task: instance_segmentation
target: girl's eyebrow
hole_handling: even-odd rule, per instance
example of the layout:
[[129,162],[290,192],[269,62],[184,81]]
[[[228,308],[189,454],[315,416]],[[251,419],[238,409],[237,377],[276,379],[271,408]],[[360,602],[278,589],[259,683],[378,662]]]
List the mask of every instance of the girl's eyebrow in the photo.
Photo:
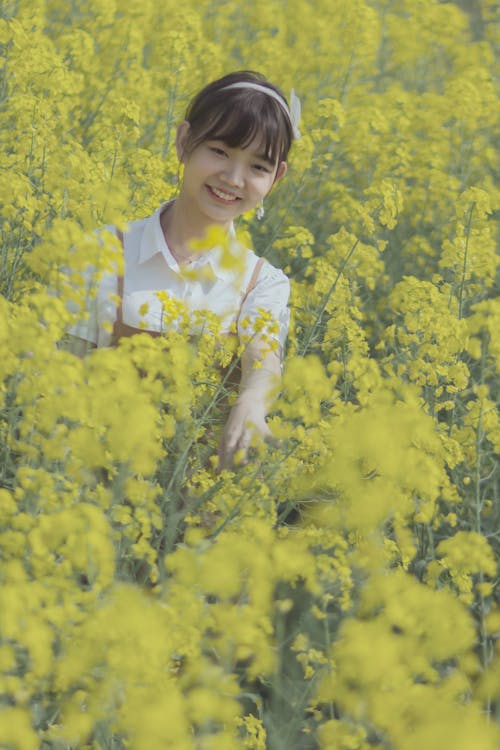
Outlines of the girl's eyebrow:
[[[272,167],[276,166],[276,161],[271,158],[266,152],[252,151],[251,153],[251,157],[265,162]],[[213,136],[212,138],[208,139],[209,141],[222,143],[227,148],[235,148],[227,145],[223,137],[219,136]]]
[[253,152],[252,155],[255,158],[261,160],[265,162],[271,166],[275,166],[275,161],[267,154],[264,152],[258,153],[260,152]]

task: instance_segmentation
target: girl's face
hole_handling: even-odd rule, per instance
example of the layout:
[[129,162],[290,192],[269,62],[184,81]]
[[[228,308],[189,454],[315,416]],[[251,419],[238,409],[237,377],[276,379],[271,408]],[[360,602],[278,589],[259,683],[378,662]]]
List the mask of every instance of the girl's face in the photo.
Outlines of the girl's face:
[[177,147],[179,158],[184,164],[184,174],[180,197],[187,200],[213,223],[225,225],[238,216],[258,206],[263,198],[269,193],[274,183],[286,173],[286,163],[271,163],[261,151],[259,141],[255,140],[245,148],[229,147],[222,141],[212,140],[204,141],[191,151],[185,152],[189,133],[189,124],[185,122],[178,128]]

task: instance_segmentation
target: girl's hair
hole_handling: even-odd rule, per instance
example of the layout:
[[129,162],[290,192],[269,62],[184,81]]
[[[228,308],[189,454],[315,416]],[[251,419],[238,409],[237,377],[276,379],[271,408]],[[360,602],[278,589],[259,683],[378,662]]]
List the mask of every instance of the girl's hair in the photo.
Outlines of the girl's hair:
[[185,119],[190,123],[190,133],[187,145],[188,152],[206,140],[220,140],[231,148],[245,148],[256,138],[262,140],[263,151],[272,163],[278,163],[286,160],[293,138],[293,131],[288,117],[279,102],[263,92],[250,88],[224,89],[234,83],[247,82],[259,84],[277,93],[288,106],[287,100],[280,89],[269,82],[261,74],[251,71],[237,71],[229,74],[207,85],[191,101],[186,112]]

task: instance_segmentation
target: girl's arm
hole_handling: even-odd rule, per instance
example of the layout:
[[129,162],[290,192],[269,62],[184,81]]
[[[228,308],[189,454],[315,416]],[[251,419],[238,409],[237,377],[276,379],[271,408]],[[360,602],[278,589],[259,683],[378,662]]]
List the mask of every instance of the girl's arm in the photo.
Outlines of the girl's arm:
[[278,352],[269,352],[263,357],[261,347],[256,342],[247,347],[241,358],[242,373],[238,398],[231,410],[223,434],[219,449],[219,468],[228,468],[232,466],[236,452],[242,449],[244,461],[254,435],[262,441],[272,436],[265,419],[276,396],[281,379],[281,362]]
[[276,343],[280,348],[275,351],[269,351],[269,331],[264,337],[255,334],[245,349],[241,359],[242,373],[238,398],[229,415],[219,447],[219,466],[223,468],[232,467],[236,451],[242,450],[244,460],[253,436],[261,440],[271,438],[271,433],[266,422],[266,417],[278,392],[281,380],[281,352],[284,348],[289,318],[288,301],[290,293],[290,282],[282,271],[267,263],[262,268],[257,282],[254,288],[247,296],[240,310],[239,321],[245,321],[238,331],[240,339],[255,330],[254,325],[264,311],[270,315],[270,320],[277,324],[278,329]]

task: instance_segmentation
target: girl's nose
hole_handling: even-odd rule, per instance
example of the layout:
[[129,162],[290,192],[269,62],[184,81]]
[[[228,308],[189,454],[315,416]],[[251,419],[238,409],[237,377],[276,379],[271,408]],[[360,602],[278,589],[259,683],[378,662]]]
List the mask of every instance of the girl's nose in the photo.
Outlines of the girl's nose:
[[231,185],[235,187],[242,187],[244,183],[244,168],[241,164],[236,161],[231,161],[226,164],[223,175],[226,182]]

